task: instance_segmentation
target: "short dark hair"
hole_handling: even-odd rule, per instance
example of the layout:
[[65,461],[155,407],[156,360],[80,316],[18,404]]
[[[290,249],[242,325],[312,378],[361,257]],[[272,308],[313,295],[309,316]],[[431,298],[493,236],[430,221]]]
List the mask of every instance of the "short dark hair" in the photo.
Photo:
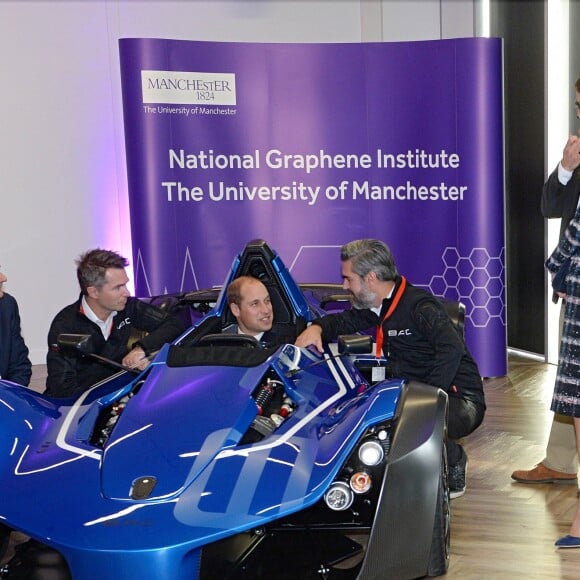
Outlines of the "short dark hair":
[[128,260],[116,252],[102,249],[94,249],[81,254],[76,261],[77,267],[77,276],[82,293],[86,296],[88,287],[93,286],[100,290],[104,284],[107,269],[112,268],[123,269],[129,265]]
[[580,93],[580,77],[576,79],[575,86],[575,90]]
[[352,260],[352,270],[357,274],[362,277],[366,276],[369,272],[374,271],[380,281],[393,281],[398,277],[398,273],[392,253],[386,244],[379,240],[373,239],[360,239],[345,244],[341,249],[341,261]]

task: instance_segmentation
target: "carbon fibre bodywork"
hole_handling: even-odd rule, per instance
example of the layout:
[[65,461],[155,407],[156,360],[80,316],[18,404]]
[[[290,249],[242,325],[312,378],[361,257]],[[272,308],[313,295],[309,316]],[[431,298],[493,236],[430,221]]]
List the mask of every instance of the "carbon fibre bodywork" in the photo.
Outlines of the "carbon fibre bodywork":
[[[287,344],[269,349],[237,342],[235,335],[218,345],[201,339],[226,322],[225,297],[221,291],[214,306],[175,343],[164,347],[146,370],[137,376],[122,371],[72,400],[54,400],[0,380],[0,514],[6,533],[15,530],[31,537],[3,572],[4,578],[88,579],[307,578],[412,578],[445,573],[448,564],[449,510],[445,455],[447,395],[431,386],[395,379],[370,384],[357,366],[357,353],[339,353],[332,344],[324,354]],[[225,285],[242,273],[258,274],[272,293],[277,323],[301,326],[320,313],[319,303],[309,303],[282,263],[263,241],[252,242],[234,261]]]

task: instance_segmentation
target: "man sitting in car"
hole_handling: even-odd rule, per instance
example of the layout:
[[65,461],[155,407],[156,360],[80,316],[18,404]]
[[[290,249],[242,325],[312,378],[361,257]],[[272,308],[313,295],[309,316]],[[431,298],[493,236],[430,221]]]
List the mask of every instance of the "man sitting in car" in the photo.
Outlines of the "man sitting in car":
[[287,328],[282,329],[275,326],[272,302],[266,286],[258,279],[251,276],[240,276],[231,282],[227,289],[227,302],[236,322],[223,329],[223,333],[248,335],[253,337],[264,346],[277,346],[287,343],[293,343],[296,337],[295,330]]

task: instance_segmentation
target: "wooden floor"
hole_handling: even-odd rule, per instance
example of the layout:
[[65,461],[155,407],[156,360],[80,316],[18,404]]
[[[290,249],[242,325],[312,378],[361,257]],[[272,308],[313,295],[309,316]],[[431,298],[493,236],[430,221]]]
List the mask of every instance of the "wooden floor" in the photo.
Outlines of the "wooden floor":
[[510,354],[507,377],[484,380],[488,410],[483,425],[473,434],[465,439],[464,444],[469,457],[468,486],[465,496],[452,501],[452,529],[450,566],[447,578],[475,579],[550,578],[580,579],[580,550],[556,550],[553,544],[558,537],[567,533],[577,505],[577,486],[563,485],[523,485],[512,481],[510,475],[516,469],[528,469],[543,459],[552,416],[549,407],[557,367]]
[[[554,541],[560,536],[566,534],[576,509],[576,486],[524,485],[513,482],[510,477],[512,470],[530,468],[543,458],[551,420],[549,409],[556,368],[524,357],[509,355],[508,376],[484,380],[488,410],[483,425],[463,442],[469,457],[468,486],[465,496],[452,501],[452,530],[450,567],[446,578],[463,579],[580,579],[580,550],[555,550]],[[43,391],[45,366],[34,366],[32,388]]]

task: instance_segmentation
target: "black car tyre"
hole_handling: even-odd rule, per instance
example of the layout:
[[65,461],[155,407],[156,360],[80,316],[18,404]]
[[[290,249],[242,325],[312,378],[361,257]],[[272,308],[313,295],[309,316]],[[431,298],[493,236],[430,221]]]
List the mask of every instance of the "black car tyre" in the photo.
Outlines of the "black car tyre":
[[450,534],[450,520],[451,516],[448,480],[447,457],[446,449],[444,445],[442,456],[438,495],[429,560],[427,575],[431,577],[443,575],[447,572],[449,564]]
[[11,530],[6,526],[4,524],[0,524],[0,560],[4,558],[9,546]]

